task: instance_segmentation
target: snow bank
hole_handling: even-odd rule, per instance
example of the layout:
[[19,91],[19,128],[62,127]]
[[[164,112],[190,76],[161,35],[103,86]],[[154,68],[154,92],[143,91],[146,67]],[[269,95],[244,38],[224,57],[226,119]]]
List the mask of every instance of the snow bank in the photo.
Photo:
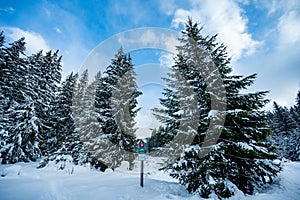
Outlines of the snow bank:
[[[51,200],[56,199],[60,200],[68,199],[72,200],[83,199],[93,200],[110,199],[114,200],[139,199],[155,199],[164,200],[168,199],[189,200],[202,199],[197,195],[189,194],[184,187],[178,184],[176,180],[172,179],[167,175],[162,172],[154,171],[148,171],[145,175],[145,185],[142,189],[139,185],[139,169],[133,172],[123,171],[126,167],[114,172],[108,171],[103,173],[98,171],[92,170],[88,167],[74,166],[74,173],[71,174],[63,170],[58,170],[54,167],[48,167],[41,169],[36,169],[37,163],[22,163],[14,165],[0,165],[0,188],[1,200],[29,199],[34,200],[34,199]],[[264,193],[257,194],[253,196],[249,196],[239,193],[229,200],[281,200],[283,199],[296,200],[300,199],[300,163],[294,162],[285,163],[283,172],[279,176],[276,184],[269,188],[265,189]]]
[[288,162],[284,164],[284,169],[278,177],[277,181],[278,182],[271,186],[273,187],[267,188],[265,189],[264,193],[257,194],[254,196],[249,196],[243,199],[256,200],[282,200],[286,199],[291,200],[299,200],[300,198],[300,162]]
[[11,177],[15,177],[19,175],[20,175],[22,168],[22,166],[17,164],[15,165],[9,166],[3,169],[0,174],[1,174],[1,177],[5,177],[7,176]]

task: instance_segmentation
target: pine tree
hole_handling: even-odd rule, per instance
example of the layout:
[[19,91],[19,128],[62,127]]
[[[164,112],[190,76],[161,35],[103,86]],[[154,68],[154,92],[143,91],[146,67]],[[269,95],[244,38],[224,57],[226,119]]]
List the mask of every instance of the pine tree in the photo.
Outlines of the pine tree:
[[298,123],[298,126],[295,132],[294,136],[293,141],[295,145],[294,151],[292,156],[292,160],[299,161],[300,161],[300,89],[297,94],[296,101],[296,105],[294,107],[294,112],[291,114],[294,116],[294,120]]
[[37,97],[36,91],[34,91],[35,82],[30,80],[35,76],[33,69],[32,71],[25,54],[25,39],[23,38],[10,44],[8,48],[3,46],[4,41],[4,37],[1,33],[1,76],[0,80],[1,84],[1,123],[1,147],[0,152],[2,159],[2,163],[13,163],[23,161],[35,160],[41,156],[41,154],[38,143],[38,129],[37,127],[40,122],[36,115],[34,102]]
[[61,85],[55,100],[51,111],[51,121],[53,129],[49,132],[48,137],[47,143],[47,147],[46,151],[48,152],[48,156],[44,158],[41,162],[39,167],[43,167],[47,164],[50,159],[50,161],[57,160],[58,163],[61,160],[64,164],[66,161],[66,157],[72,160],[68,160],[68,162],[73,162],[74,157],[72,155],[74,147],[74,143],[79,142],[75,136],[75,127],[73,118],[72,113],[72,100],[74,92],[75,86],[78,76],[79,75],[71,73]]
[[55,96],[58,90],[58,86],[61,80],[61,56],[58,56],[58,51],[54,52],[50,51],[45,54],[41,51],[33,55],[28,58],[30,69],[35,74],[30,78],[30,82],[35,84],[32,84],[32,89],[36,92],[36,97],[33,97],[34,101],[36,115],[40,122],[38,126],[39,134],[39,145],[41,149],[43,155],[47,155],[49,153],[46,151],[47,147],[48,133],[50,133],[53,128],[53,124],[50,123],[51,119],[51,110],[53,110]]
[[[5,146],[6,142],[7,134],[7,130],[5,130],[6,125],[5,114],[4,116],[5,109],[5,105],[7,105],[7,99],[2,92],[2,88],[1,86],[0,99],[0,103],[1,101],[0,108],[0,149],[1,149]],[[0,85],[3,85],[3,81],[2,74],[5,72],[3,71],[4,65],[4,61],[5,57],[4,50],[4,44],[5,38],[3,34],[3,30],[2,32],[0,32],[0,70],[0,81],[1,79]],[[1,152],[0,154],[0,159],[1,157]],[[1,159],[0,162],[1,164]]]
[[274,107],[275,111],[274,116],[274,132],[278,134],[282,133],[286,135],[288,135],[290,131],[291,131],[296,128],[297,128],[297,124],[293,118],[292,117],[288,108],[284,107],[285,108],[280,107],[275,101],[274,103]]
[[290,151],[292,150],[290,145],[290,141],[292,134],[293,130],[296,128],[296,124],[292,118],[291,117],[288,109],[280,107],[275,101],[274,103],[274,108],[275,112],[274,113],[273,122],[272,127],[273,125],[273,133],[272,137],[275,143],[278,147],[277,151],[281,156],[282,157],[289,158]]
[[[175,61],[175,65],[171,73],[168,74],[169,78],[164,79],[167,83],[168,87],[163,94],[168,98],[164,99],[160,99],[161,104],[165,108],[161,109],[153,109],[155,116],[162,122],[166,124],[165,128],[160,128],[160,131],[153,137],[161,139],[161,144],[164,145],[163,150],[160,146],[160,153],[168,155],[169,160],[173,160],[177,158],[180,154],[185,146],[192,143],[194,137],[197,133],[198,129],[199,114],[200,106],[202,109],[205,105],[201,105],[197,103],[197,95],[195,92],[197,88],[191,84],[194,84],[186,78],[183,77],[184,74],[176,70],[175,67],[181,66],[182,62],[181,57],[179,61]],[[151,145],[151,138],[150,143]]]
[[299,126],[297,122],[297,105],[289,109],[285,107],[283,108],[274,101],[274,111],[269,115],[271,116],[270,125],[273,129],[273,132],[269,139],[276,145],[278,154],[283,158],[289,159],[294,161],[296,160],[300,160],[300,153],[299,149],[300,137],[300,130]]
[[85,117],[83,114],[85,107],[86,102],[84,102],[84,98],[88,85],[88,70],[86,70],[80,75],[80,79],[79,79],[75,89],[74,92],[74,94],[72,102],[73,102],[72,107],[72,113],[73,111],[75,125],[79,128],[82,126],[81,123],[82,119],[83,121]]
[[300,125],[300,89],[297,94],[296,101],[296,105],[292,107],[290,113],[291,111],[292,116],[295,121],[295,123],[296,121],[299,127]]
[[[58,57],[58,51],[53,54],[51,51],[43,55],[42,51],[30,56],[25,55],[25,42],[23,38],[10,44],[9,48],[4,46],[4,37],[2,32],[1,35],[1,74],[0,78],[1,86],[1,114],[2,118],[0,123],[1,131],[2,143],[2,156],[6,155],[6,158],[1,161],[6,162],[13,162],[35,160],[44,154],[44,144],[48,130],[52,129],[49,118],[49,108],[54,99],[54,95],[61,76],[61,67],[60,63],[61,57]],[[19,155],[13,155],[14,153]]]
[[[174,91],[168,88],[164,89],[163,95],[166,97],[165,99],[161,98],[160,100],[160,104],[165,108],[163,109],[155,108],[154,107],[153,112],[156,118],[165,124],[165,126],[160,126],[158,130],[154,130],[155,133],[151,136],[149,143],[150,148],[154,146],[154,149],[158,147],[162,147],[166,144],[170,142],[175,136],[176,134],[176,130],[178,129],[180,121],[179,122],[180,117],[179,113],[178,113],[180,109],[179,101]],[[154,143],[156,144],[151,144]]]
[[96,90],[96,97],[95,106],[99,122],[103,132],[107,138],[113,145],[109,144],[105,147],[101,148],[113,148],[108,151],[111,155],[109,161],[104,162],[113,167],[114,168],[118,166],[122,160],[129,160],[129,162],[133,160],[132,153],[127,154],[124,152],[133,152],[135,147],[136,142],[135,142],[134,118],[138,112],[136,99],[141,93],[136,89],[135,76],[133,69],[133,65],[130,56],[125,55],[121,48],[116,55],[112,62],[103,73],[104,75],[100,80]]
[[97,119],[97,114],[95,110],[95,94],[97,85],[101,77],[101,73],[99,72],[95,75],[94,81],[89,84],[88,81],[88,72],[86,69],[82,74],[77,86],[73,100],[73,113],[75,124],[75,130],[76,134],[80,139],[86,150],[83,154],[87,159],[79,159],[81,160],[85,160],[93,166],[93,167],[98,168],[103,171],[108,167],[96,158],[100,158],[99,153],[99,147],[103,147],[102,143],[105,143],[105,139],[101,138],[103,135],[101,128]]
[[[203,197],[207,198],[214,194],[220,198],[229,197],[234,195],[235,187],[247,194],[252,194],[264,186],[265,183],[272,182],[272,178],[281,170],[271,161],[278,156],[274,153],[270,152],[270,145],[266,142],[266,138],[269,134],[266,115],[261,109],[268,102],[264,97],[267,92],[243,93],[239,92],[253,84],[256,74],[247,77],[230,75],[231,69],[230,64],[230,60],[227,56],[226,47],[222,44],[215,43],[216,36],[208,37],[202,37],[201,32],[202,28],[198,28],[198,24],[189,19],[182,34],[181,44],[178,48],[178,54],[175,59],[176,62],[172,69],[181,75],[190,85],[196,95],[197,105],[196,110],[193,105],[190,108],[190,113],[199,112],[198,126],[182,130],[196,132],[196,134],[191,146],[185,149],[176,162],[166,167],[172,177],[179,179],[180,183],[186,186],[189,192],[197,192]],[[169,89],[178,99],[174,98],[175,102],[168,95],[165,101],[170,105],[166,110],[166,116],[171,118],[178,113],[180,114],[179,123],[186,123],[182,118],[183,108],[179,107],[180,111],[175,111],[178,106],[177,102],[180,97],[177,92],[180,91],[178,86],[173,86],[169,84]],[[220,84],[216,83],[218,77],[221,78],[225,88],[227,104],[226,110],[223,110],[224,104],[224,95]],[[223,114],[226,114],[226,120],[224,124],[220,123],[216,123]],[[217,98],[221,105],[211,105],[213,98]],[[219,138],[213,138],[218,135],[221,129],[221,134]],[[214,70],[212,62],[218,71]],[[207,141],[207,137],[214,142]],[[176,134],[181,133],[175,129]],[[187,137],[191,136],[186,132]],[[173,135],[173,130],[169,134]],[[177,105],[173,106],[172,102]]]

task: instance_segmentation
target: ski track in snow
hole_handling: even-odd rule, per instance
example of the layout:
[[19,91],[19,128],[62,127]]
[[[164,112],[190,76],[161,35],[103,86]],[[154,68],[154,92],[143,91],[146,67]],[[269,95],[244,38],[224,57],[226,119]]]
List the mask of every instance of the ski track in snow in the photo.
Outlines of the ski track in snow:
[[[37,199],[42,200],[75,200],[79,199],[90,200],[108,199],[115,200],[155,199],[162,200],[191,200],[202,199],[197,195],[189,194],[184,187],[180,185],[163,172],[153,172],[145,174],[145,185],[142,189],[139,185],[140,178],[137,172],[132,173],[128,172],[124,173],[120,170],[113,172],[109,171],[104,173],[80,166],[74,166],[74,172],[72,175],[68,169],[58,171],[55,167],[49,167],[42,169],[35,169],[37,163],[21,163],[13,165],[0,165],[0,200],[28,199],[33,200]],[[284,169],[278,177],[278,182],[261,193],[250,196],[240,193],[229,200],[284,200],[282,199],[296,200],[300,200],[300,163],[294,162],[285,163]]]

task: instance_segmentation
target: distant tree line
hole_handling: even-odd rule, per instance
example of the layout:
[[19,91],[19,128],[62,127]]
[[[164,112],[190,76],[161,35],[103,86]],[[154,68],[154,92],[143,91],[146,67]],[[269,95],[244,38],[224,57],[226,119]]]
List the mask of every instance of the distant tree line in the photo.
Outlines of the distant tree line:
[[300,89],[297,94],[296,100],[296,104],[290,108],[282,107],[275,102],[274,101],[273,107],[274,107],[273,111],[270,111],[268,115],[270,125],[272,129],[272,134],[269,138],[273,143],[276,147],[277,151],[281,158],[285,158],[294,161],[300,161]]

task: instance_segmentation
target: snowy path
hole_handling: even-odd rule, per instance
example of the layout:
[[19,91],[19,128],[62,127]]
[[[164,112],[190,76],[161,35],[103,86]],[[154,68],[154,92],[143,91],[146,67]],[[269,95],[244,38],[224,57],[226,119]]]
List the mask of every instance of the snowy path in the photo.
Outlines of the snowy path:
[[139,185],[139,176],[136,172],[132,174],[128,173],[113,172],[103,173],[81,167],[75,166],[74,174],[70,175],[64,171],[57,171],[54,169],[35,169],[33,165],[25,164],[20,165],[0,165],[0,173],[5,174],[5,177],[0,177],[0,188],[1,200],[23,199],[60,200],[73,200],[86,199],[88,200],[111,199],[125,200],[134,199],[198,199],[199,198],[187,193],[185,189],[177,183],[168,181],[152,179],[147,174],[145,177],[145,187],[141,188]]
[[[104,200],[108,199],[113,200],[132,200],[139,199],[168,200],[172,199],[183,200],[191,200],[202,199],[197,195],[189,194],[182,186],[178,184],[161,172],[154,173],[145,176],[145,188],[139,186],[139,173],[130,173],[112,172],[102,173],[82,167],[74,166],[74,173],[70,175],[67,171],[57,171],[55,168],[35,169],[36,163],[27,164],[5,165],[0,165],[0,175],[5,176],[0,178],[0,200],[28,199],[33,200],[75,200],[79,199],[90,200]],[[268,189],[263,193],[252,196],[246,196],[239,194],[230,200],[284,200],[282,199],[296,200],[300,200],[300,163],[286,163],[284,170],[279,177],[280,182]]]

